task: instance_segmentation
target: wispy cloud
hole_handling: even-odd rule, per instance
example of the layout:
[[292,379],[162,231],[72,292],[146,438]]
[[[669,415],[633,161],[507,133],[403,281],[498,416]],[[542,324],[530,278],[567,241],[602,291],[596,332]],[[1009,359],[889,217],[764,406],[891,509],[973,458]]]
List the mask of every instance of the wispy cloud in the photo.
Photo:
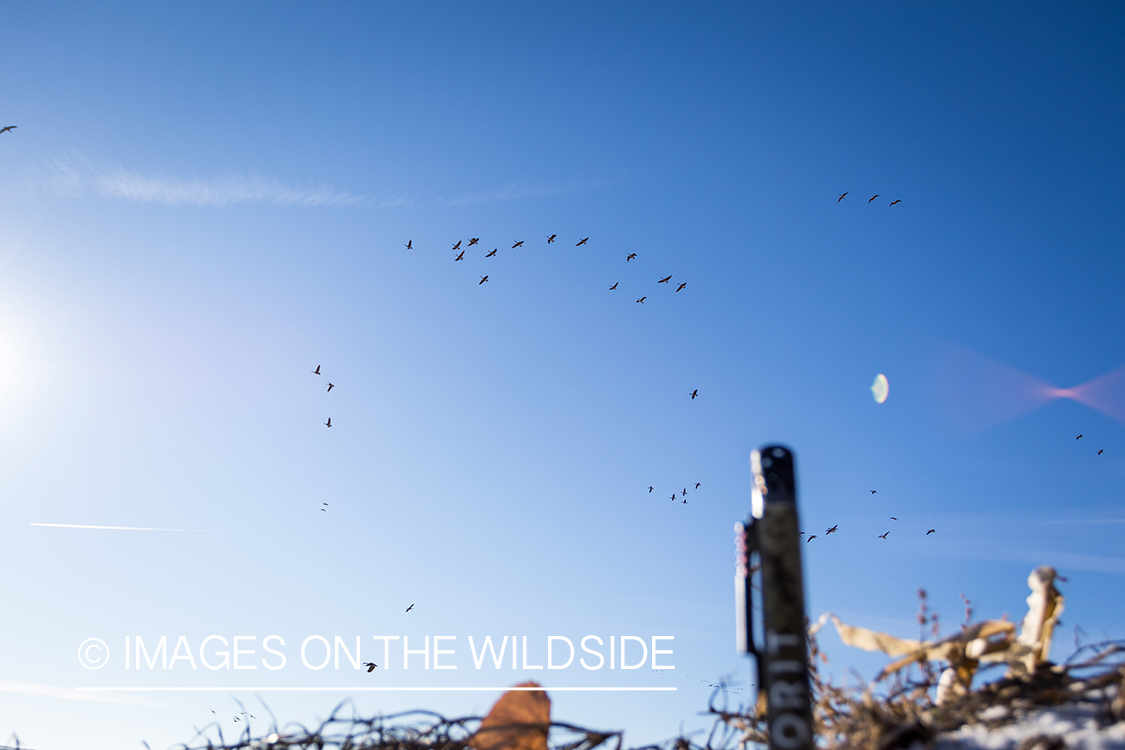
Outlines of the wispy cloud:
[[58,528],[105,530],[148,531],[158,531],[162,532],[173,531],[179,531],[199,533],[219,533],[212,530],[184,529],[140,527],[73,524],[47,523],[31,522],[30,526]]
[[119,694],[81,691],[68,687],[18,681],[0,680],[0,693],[4,693],[87,702],[151,706],[162,706],[163,704],[147,697]]
[[610,181],[573,180],[565,183],[552,183],[536,186],[526,186],[514,181],[498,189],[475,192],[467,192],[446,201],[439,201],[455,206],[513,201],[562,194],[588,192],[601,189],[609,185]]
[[56,192],[66,195],[76,195],[92,192],[105,199],[117,199],[174,206],[181,205],[216,207],[247,203],[318,207],[339,207],[356,206],[395,207],[411,202],[404,197],[382,200],[366,195],[357,195],[325,185],[301,187],[284,184],[276,180],[255,175],[248,176],[232,175],[209,179],[194,177],[187,179],[155,174],[145,174],[119,166],[100,166],[79,155],[51,161],[47,182]]

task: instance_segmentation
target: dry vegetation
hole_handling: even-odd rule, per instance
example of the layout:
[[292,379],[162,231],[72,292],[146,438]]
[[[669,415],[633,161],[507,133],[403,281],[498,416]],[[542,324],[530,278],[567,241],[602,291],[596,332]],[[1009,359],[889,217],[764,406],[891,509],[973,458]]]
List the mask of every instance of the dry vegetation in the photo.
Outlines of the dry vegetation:
[[[1002,619],[972,623],[972,605],[965,599],[965,619],[958,632],[939,639],[938,616],[928,609],[925,592],[919,591],[919,640],[909,640],[845,624],[827,614],[808,629],[817,746],[826,750],[882,750],[931,745],[940,735],[973,724],[996,729],[1044,708],[1073,705],[1091,706],[1103,727],[1125,721],[1125,640],[1079,646],[1062,665],[1047,661],[1052,635],[1063,608],[1063,598],[1054,586],[1055,570],[1040,567],[1029,576],[1028,612],[1017,635],[1015,625]],[[621,731],[598,731],[552,720],[546,691],[506,692],[486,717],[446,718],[433,712],[415,711],[372,718],[359,716],[347,701],[315,728],[290,723],[281,728],[274,718],[266,731],[256,735],[248,724],[237,737],[225,737],[217,724],[205,728],[191,741],[176,750],[548,750],[623,750],[625,737]],[[740,750],[767,742],[764,703],[733,708],[715,702],[728,694],[720,684],[707,712],[715,721],[706,737],[673,739],[633,750]],[[817,632],[830,620],[846,644],[895,656],[869,685],[860,678],[856,687],[835,686],[823,677],[819,667],[828,662],[817,643]],[[1062,738],[1037,736],[1023,742],[1018,750],[1061,750]],[[973,681],[991,668],[1007,667],[1003,675],[974,687]]]

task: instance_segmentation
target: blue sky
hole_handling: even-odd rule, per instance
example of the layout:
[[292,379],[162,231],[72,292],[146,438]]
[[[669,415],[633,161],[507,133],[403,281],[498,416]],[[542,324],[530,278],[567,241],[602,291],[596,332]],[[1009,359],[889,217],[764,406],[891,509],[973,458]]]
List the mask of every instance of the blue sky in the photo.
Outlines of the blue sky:
[[[1069,580],[1056,655],[1065,656],[1076,624],[1093,638],[1122,633],[1125,429],[1107,415],[1066,399],[989,420],[1017,379],[986,379],[989,360],[1067,388],[1125,365],[1122,289],[1122,11],[1111,4],[978,6],[678,4],[277,5],[7,5],[0,8],[0,125],[19,125],[0,139],[0,598],[10,615],[0,627],[0,733],[37,748],[170,746],[220,714],[229,732],[239,686],[506,685],[531,677],[553,686],[677,686],[675,693],[553,693],[558,719],[625,730],[635,744],[702,727],[710,681],[749,673],[733,645],[733,524],[749,511],[749,450],[779,440],[796,450],[804,528],[840,530],[806,545],[809,611],[911,636],[918,587],[953,628],[967,594],[981,616],[1022,616],[1030,568],[1051,563]],[[473,670],[466,637],[508,634],[542,645],[547,635],[675,635],[675,672]],[[146,638],[283,634],[290,664],[280,672],[124,671],[119,661],[125,635]],[[365,658],[382,651],[370,635],[457,635],[457,671],[305,671],[294,650],[310,634],[365,638]],[[309,721],[350,695],[366,713],[424,706],[454,714],[486,710],[496,693],[340,693],[263,694],[279,719]],[[834,671],[873,674],[881,662],[825,637]],[[93,673],[75,662],[78,643],[102,637],[118,660]],[[232,687],[213,693],[78,693],[76,686]],[[32,523],[159,527],[194,531],[131,532],[43,527]],[[867,389],[879,371],[890,378],[890,400],[877,406]],[[458,263],[451,246],[481,237]]]

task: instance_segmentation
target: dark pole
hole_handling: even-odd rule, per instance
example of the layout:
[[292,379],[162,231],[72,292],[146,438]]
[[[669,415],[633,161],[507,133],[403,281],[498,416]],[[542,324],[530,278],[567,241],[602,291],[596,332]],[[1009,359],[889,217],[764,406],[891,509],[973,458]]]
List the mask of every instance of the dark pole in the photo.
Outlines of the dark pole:
[[[778,445],[769,445],[753,452],[750,457],[755,482],[751,520],[743,526],[737,581],[739,601],[739,646],[755,656],[758,670],[758,692],[765,697],[771,750],[813,750],[811,697],[809,683],[803,579],[793,456],[789,449]],[[761,618],[764,643],[759,643],[754,636],[750,560],[757,554],[761,573]]]

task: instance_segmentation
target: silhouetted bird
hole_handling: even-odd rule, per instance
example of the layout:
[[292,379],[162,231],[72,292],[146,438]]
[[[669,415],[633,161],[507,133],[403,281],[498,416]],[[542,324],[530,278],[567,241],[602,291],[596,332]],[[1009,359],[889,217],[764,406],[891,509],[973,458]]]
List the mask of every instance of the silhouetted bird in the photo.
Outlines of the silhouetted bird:
[[406,249],[411,250],[412,248],[412,240],[408,240],[408,243],[405,244]]
[[690,394],[691,396],[692,401],[693,400],[697,397],[698,393],[698,389],[696,389]]
[[629,253],[626,258],[627,262],[637,257],[637,253]]
[[327,391],[325,392],[329,392],[335,387],[333,383],[329,382],[328,384]]
[[876,494],[876,490],[870,490],[871,494]]
[[482,285],[483,283],[487,282],[489,278],[488,275],[484,275],[478,283],[478,285]]
[[451,249],[456,250],[460,249],[461,243],[460,239]]
[[682,502],[682,504],[686,504],[686,500],[685,498]]
[[695,487],[696,489],[700,488],[701,484],[702,483],[697,482],[695,485]]
[[406,610],[407,614],[415,605],[412,603]]
[[676,494],[674,493],[673,493],[670,498],[673,502],[676,498]]
[[374,669],[378,667],[378,665],[372,662],[367,662],[362,665],[368,667],[367,672],[369,673],[373,672]]
[[885,540],[889,534],[889,531],[880,536],[878,537]]
[[659,280],[658,283],[668,283],[672,277],[669,275]]
[[678,288],[675,290],[677,293],[687,286],[686,282],[684,283],[679,284]]
[[588,237],[579,241],[576,245],[576,247],[579,246],[586,244],[589,238],[590,237]]
[[1080,439],[1083,437],[1083,434],[1079,434],[1076,438],[1077,439],[1075,440]]
[[321,365],[318,364],[317,368],[311,373],[319,375],[322,373],[320,373]]
[[648,489],[648,493],[649,491],[650,495],[654,488],[653,486],[649,486]]
[[495,256],[497,253],[498,249],[494,248],[494,250],[485,255],[486,258]]
[[686,496],[686,489],[685,487],[682,491],[682,496]]
[[326,426],[330,428],[332,426],[331,422],[331,418],[329,417],[325,424]]
[[549,236],[548,235],[547,242],[548,244],[552,243],[555,239],[557,236],[557,234],[553,234]]
[[608,289],[610,290],[616,290],[618,286],[619,282],[615,282],[615,284]]
[[455,258],[455,262],[458,261],[462,260],[465,252],[463,249]]
[[840,195],[838,199],[838,203],[844,199],[848,193],[849,192],[845,192]]
[[837,531],[838,525],[834,525],[834,526],[826,530],[825,534],[827,535],[833,533]]
[[890,517],[890,520],[894,520],[896,521],[898,520],[897,517]]
[[879,194],[875,194],[869,199],[869,203],[873,202],[876,198],[880,197]]
[[522,246],[524,243],[524,241],[518,241],[513,244],[512,249]]
[[901,200],[897,199],[896,200],[890,203],[889,205],[892,206],[901,203]]
[[470,240],[468,244],[468,248],[478,243],[479,242],[479,238],[470,238]]
[[643,303],[647,297],[648,296],[643,296],[635,301],[638,303]]
[[816,535],[811,535],[806,539],[806,543],[809,542],[810,542],[814,539],[817,538]]
[[1097,455],[1102,455],[1104,451],[1104,449],[1100,450],[1099,450]]
[[18,127],[19,126],[12,125],[10,126],[6,126],[2,128],[0,128],[0,133],[8,132]]
[[928,535],[936,532],[936,529],[931,529],[926,532],[926,535]]

